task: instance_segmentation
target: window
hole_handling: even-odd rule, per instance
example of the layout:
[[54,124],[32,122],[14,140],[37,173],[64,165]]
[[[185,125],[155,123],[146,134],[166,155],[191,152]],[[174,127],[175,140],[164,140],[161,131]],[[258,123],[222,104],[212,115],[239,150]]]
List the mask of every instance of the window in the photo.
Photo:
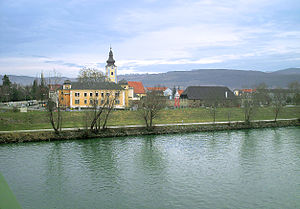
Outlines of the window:
[[77,100],[75,100],[75,104],[79,104],[79,99]]
[[93,95],[92,91],[91,93],[90,91],[90,97],[94,96]]
[[104,104],[104,100],[102,98],[101,102],[102,106]]
[[87,104],[87,100],[85,98],[84,103],[85,104]]
[[116,104],[120,104],[120,100],[116,100],[115,102]]
[[111,72],[112,77],[113,76],[113,72]]
[[93,104],[93,99],[90,99],[90,104]]
[[75,92],[75,97],[79,97],[80,95],[80,93],[79,92]]
[[95,100],[95,104],[98,105],[98,100]]
[[95,95],[97,98],[99,96],[98,92],[96,92]]
[[115,95],[116,98],[118,98],[120,94],[120,92],[116,92]]
[[104,97],[104,93],[102,91],[101,93],[101,97]]
[[87,97],[87,93],[85,91],[84,96],[85,97]]
[[109,97],[110,95],[110,93],[106,93],[106,97]]

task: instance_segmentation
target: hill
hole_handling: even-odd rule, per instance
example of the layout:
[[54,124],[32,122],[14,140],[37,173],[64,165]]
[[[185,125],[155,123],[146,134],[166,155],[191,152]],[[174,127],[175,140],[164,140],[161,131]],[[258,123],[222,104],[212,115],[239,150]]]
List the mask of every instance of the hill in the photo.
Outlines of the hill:
[[184,88],[188,86],[195,85],[218,85],[227,86],[232,89],[237,88],[250,88],[255,86],[261,83],[266,83],[270,87],[286,87],[290,83],[296,81],[300,82],[300,77],[299,68],[294,68],[294,71],[290,70],[284,70],[272,72],[251,71],[239,70],[217,69],[203,69],[188,71],[171,71],[166,73],[154,74],[143,74],[125,75],[119,76],[119,80],[124,79],[130,81],[141,81],[146,86],[154,86],[161,85],[169,87],[178,86],[178,85]]
[[280,70],[273,72],[273,74],[288,75],[300,75],[300,68],[287,68],[289,69]]
[[[272,72],[253,71],[241,70],[219,69],[202,69],[187,71],[170,71],[166,73],[152,74],[135,74],[119,75],[118,80],[124,79],[128,81],[141,81],[145,87],[156,86],[166,86],[171,88],[174,86],[180,86],[181,88],[185,88],[192,85],[215,85],[226,86],[232,89],[237,88],[251,88],[261,83],[265,83],[270,87],[280,87],[284,88],[290,83],[296,81],[300,82],[300,68],[291,68]],[[14,83],[17,83],[23,85],[28,85],[32,84],[35,77],[9,75],[10,80]],[[61,77],[61,83],[68,79],[72,81],[77,80],[74,78]],[[0,74],[0,84],[2,84],[2,77]],[[45,78],[46,82],[49,78]]]

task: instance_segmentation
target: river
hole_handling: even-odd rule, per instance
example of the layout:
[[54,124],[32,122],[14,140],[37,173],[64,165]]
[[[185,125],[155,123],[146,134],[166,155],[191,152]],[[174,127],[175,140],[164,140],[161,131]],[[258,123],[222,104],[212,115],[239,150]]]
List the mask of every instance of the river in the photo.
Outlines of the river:
[[66,141],[56,142],[46,142],[0,145],[0,170],[24,209],[67,208],[108,208],[213,208],[300,208],[300,127],[295,127],[283,128],[247,130],[166,135]]

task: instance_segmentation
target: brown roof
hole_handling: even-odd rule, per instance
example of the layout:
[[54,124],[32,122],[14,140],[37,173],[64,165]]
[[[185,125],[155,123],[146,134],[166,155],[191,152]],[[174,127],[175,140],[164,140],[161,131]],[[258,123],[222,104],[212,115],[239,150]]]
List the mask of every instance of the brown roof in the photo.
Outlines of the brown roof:
[[145,94],[145,90],[143,85],[142,82],[134,81],[128,81],[128,83],[129,87],[133,87],[135,95],[136,94]]
[[181,95],[184,91],[185,90],[178,90],[179,95]]
[[50,91],[55,91],[59,89],[62,85],[58,84],[49,84],[48,86]]
[[166,87],[147,87],[147,90],[150,91],[164,91],[168,88]]
[[241,91],[245,93],[245,92],[250,93],[252,93],[256,91],[256,89],[242,89]]

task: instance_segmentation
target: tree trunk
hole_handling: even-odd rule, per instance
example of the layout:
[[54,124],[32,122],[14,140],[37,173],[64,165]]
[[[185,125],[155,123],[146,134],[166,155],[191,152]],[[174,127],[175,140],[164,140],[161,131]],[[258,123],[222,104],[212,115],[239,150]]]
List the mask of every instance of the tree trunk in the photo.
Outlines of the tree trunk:
[[50,113],[50,122],[52,126],[52,127],[57,135],[59,132],[55,125],[53,115],[53,111],[48,112]]

